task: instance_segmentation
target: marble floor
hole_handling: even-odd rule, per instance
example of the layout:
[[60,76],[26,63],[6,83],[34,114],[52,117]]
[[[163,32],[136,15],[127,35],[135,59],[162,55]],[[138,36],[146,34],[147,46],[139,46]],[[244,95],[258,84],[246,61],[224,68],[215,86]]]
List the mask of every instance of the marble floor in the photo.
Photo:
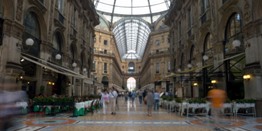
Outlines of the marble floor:
[[16,124],[8,131],[87,131],[85,130],[92,131],[174,131],[214,131],[257,131],[262,130],[262,118],[246,117],[240,117],[236,118],[230,117],[225,117],[221,118],[217,124],[214,124],[214,120],[212,117],[196,116],[192,116],[188,117],[184,116],[179,116],[175,113],[170,113],[163,109],[158,110],[160,111],[155,111],[151,117],[147,116],[145,112],[147,106],[138,104],[138,100],[132,107],[131,101],[125,102],[123,98],[120,98],[119,105],[119,109],[115,115],[111,115],[109,111],[108,114],[103,114],[101,109],[93,114],[88,114],[84,116],[75,117],[71,117],[73,113],[65,113],[56,115],[52,117],[41,114],[31,113],[16,120]]

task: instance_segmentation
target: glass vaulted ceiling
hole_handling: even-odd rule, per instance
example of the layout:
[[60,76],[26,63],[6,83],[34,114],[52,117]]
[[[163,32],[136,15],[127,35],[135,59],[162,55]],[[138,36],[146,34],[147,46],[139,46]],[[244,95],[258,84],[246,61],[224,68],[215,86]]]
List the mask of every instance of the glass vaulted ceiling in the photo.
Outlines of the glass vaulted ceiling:
[[153,22],[157,20],[161,15],[165,14],[169,7],[172,0],[93,0],[93,1],[98,13],[102,15],[109,21],[113,29],[115,36],[117,44],[118,49],[123,60],[124,59],[141,59],[142,55],[143,55],[147,40],[150,32],[150,28],[149,24],[153,24]]
[[119,52],[122,57],[122,59],[141,59],[141,57],[143,54],[146,44],[150,31],[150,29],[142,19],[136,18],[124,19],[117,24],[113,31],[115,35],[117,45]]

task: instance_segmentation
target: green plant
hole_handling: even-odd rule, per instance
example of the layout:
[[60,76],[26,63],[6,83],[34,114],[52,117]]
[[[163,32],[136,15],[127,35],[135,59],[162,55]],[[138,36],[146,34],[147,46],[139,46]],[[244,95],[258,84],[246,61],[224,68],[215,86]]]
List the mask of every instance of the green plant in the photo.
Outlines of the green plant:
[[182,103],[183,101],[183,99],[181,98],[177,98],[174,100],[178,103]]
[[192,98],[188,100],[188,103],[206,103],[206,99],[202,98]]

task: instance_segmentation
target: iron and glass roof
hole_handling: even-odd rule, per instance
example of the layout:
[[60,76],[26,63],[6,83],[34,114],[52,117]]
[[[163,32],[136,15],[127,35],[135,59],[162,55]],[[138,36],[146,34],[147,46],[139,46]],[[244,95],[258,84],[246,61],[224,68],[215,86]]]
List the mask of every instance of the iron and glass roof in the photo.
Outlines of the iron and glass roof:
[[113,31],[115,35],[117,45],[119,52],[122,57],[122,59],[141,59],[141,57],[143,54],[147,41],[150,31],[150,29],[148,25],[142,20],[137,18],[132,18],[128,19],[124,19],[117,24]]
[[172,0],[93,0],[93,1],[98,13],[108,20],[111,26],[108,28],[113,28],[113,32],[114,32],[118,49],[123,60],[124,59],[141,59],[146,45],[149,34],[151,32],[150,25],[166,12],[169,8],[170,4]]

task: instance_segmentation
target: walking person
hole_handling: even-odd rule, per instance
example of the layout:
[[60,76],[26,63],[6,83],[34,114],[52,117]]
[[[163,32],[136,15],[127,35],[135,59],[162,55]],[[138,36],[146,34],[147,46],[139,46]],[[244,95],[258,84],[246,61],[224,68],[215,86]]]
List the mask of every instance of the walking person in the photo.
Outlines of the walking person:
[[138,91],[139,100],[140,106],[142,104],[143,98],[143,91],[141,90]]
[[134,107],[134,103],[136,96],[136,95],[135,91],[132,91],[131,94],[132,106],[133,107]]
[[158,111],[159,110],[159,106],[160,94],[158,91],[155,91],[154,94],[154,111]]
[[150,89],[148,89],[146,97],[145,97],[147,105],[147,115],[151,117],[152,115],[152,110],[154,102],[154,98],[153,91]]
[[103,108],[103,114],[106,114],[107,112],[107,107],[109,104],[109,95],[106,89],[104,89],[101,94],[101,100]]
[[111,114],[114,115],[116,114],[116,99],[118,95],[118,94],[114,87],[112,87],[112,89],[109,94],[110,96],[110,100],[111,110]]
[[214,123],[217,125],[214,125],[218,127],[215,127],[215,130],[219,128],[219,124],[218,126],[219,120],[219,116],[221,112],[220,112],[223,106],[223,104],[226,98],[226,94],[224,90],[220,89],[213,89],[209,91],[208,94],[208,98],[210,99],[212,107],[211,110],[211,114],[214,118]]

